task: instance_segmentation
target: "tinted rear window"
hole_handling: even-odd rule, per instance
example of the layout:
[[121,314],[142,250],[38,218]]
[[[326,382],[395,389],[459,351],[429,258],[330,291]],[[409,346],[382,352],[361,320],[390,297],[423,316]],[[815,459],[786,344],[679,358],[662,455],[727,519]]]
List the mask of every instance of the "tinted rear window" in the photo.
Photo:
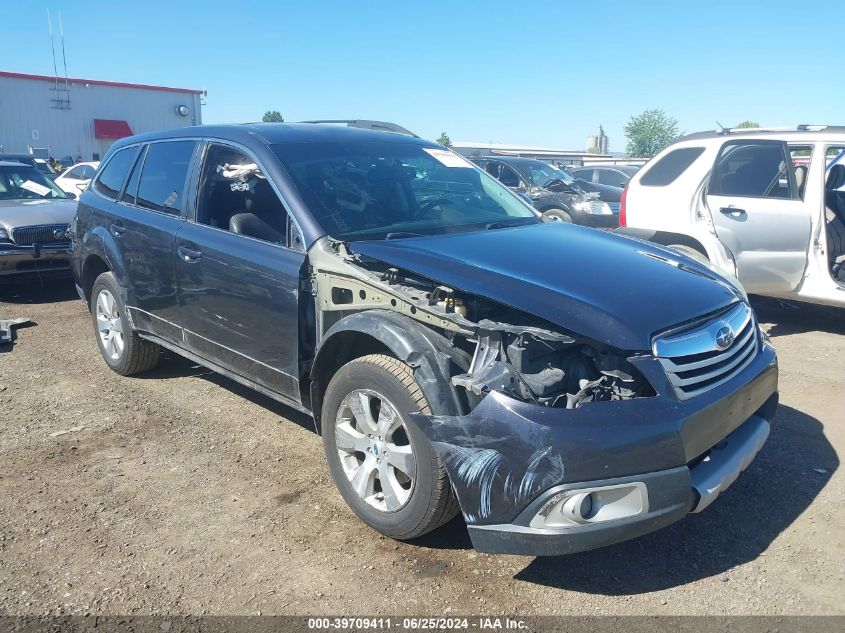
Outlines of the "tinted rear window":
[[129,170],[133,164],[139,148],[137,146],[118,150],[107,164],[100,175],[95,184],[97,191],[109,198],[116,199],[118,194],[122,187]]
[[684,147],[671,151],[646,170],[640,180],[640,184],[647,186],[665,186],[675,181],[704,151],[704,147]]
[[149,209],[177,215],[184,209],[184,191],[188,170],[196,145],[196,141],[172,141],[151,144],[148,149],[141,176],[137,196],[137,205]]

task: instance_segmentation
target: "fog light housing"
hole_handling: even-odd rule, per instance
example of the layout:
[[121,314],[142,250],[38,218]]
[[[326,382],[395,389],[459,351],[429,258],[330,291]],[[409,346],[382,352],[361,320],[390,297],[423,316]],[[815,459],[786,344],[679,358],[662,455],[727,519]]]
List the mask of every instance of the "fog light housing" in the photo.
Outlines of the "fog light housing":
[[530,527],[545,529],[583,526],[617,520],[648,512],[648,490],[644,482],[631,482],[623,484],[582,488],[563,491],[552,496],[539,510],[530,523]]

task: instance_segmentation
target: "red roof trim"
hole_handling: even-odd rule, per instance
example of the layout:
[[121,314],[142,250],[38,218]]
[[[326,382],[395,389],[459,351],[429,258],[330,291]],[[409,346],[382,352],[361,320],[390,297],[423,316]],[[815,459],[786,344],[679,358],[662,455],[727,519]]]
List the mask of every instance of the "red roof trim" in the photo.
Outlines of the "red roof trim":
[[[158,91],[197,94],[203,94],[204,91],[200,90],[152,85],[120,82],[74,78],[68,78],[67,81],[73,84],[87,84],[114,87],[132,88]],[[16,78],[21,79],[55,82],[57,77],[50,76],[20,73],[4,71],[0,71],[0,77]],[[66,80],[61,76],[58,81],[62,83]]]

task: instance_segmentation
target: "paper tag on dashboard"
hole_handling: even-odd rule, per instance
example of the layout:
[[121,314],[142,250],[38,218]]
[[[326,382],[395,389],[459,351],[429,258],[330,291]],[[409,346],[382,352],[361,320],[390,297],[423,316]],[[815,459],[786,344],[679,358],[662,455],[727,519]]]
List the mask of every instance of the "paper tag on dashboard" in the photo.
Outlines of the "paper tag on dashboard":
[[32,181],[28,180],[23,182],[19,187],[42,196],[46,196],[47,194],[51,193],[51,189],[48,187]]
[[471,168],[474,166],[467,161],[467,160],[451,151],[431,148],[424,148],[422,149],[446,167],[456,167]]

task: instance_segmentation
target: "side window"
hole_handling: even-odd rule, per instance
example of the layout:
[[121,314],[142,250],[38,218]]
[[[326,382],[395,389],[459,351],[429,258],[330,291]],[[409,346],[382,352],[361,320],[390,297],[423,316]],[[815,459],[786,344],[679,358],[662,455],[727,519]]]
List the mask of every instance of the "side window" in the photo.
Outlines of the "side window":
[[508,165],[502,164],[500,172],[499,179],[505,186],[515,188],[520,186],[520,179],[516,171]]
[[83,166],[78,167],[74,168],[67,172],[64,177],[72,179],[84,179],[83,172]]
[[639,183],[645,186],[666,186],[675,181],[704,151],[704,147],[683,147],[670,151],[652,165],[646,167]]
[[141,207],[156,211],[177,215],[184,210],[184,192],[188,171],[197,143],[193,141],[186,140],[152,143],[148,148],[140,178],[136,204]]
[[303,251],[304,247],[297,227],[291,220],[284,206],[265,176],[252,159],[238,149],[220,144],[211,144],[207,151],[200,177],[198,196],[197,222],[249,237]]
[[95,175],[96,171],[91,165],[85,165],[81,167],[80,179],[91,179]]
[[707,194],[714,195],[789,199],[796,197],[794,189],[794,180],[791,161],[786,157],[784,144],[778,143],[758,143],[735,142],[724,144],[712,171]]
[[594,174],[595,170],[591,169],[580,169],[572,172],[574,177],[583,181],[590,182],[594,181]]
[[139,148],[136,146],[117,151],[108,162],[95,183],[95,187],[98,192],[107,197],[112,199],[116,199],[120,191],[138,152]]
[[628,180],[626,176],[617,171],[608,169],[601,170],[598,170],[598,182],[602,184],[618,187],[625,187]]

